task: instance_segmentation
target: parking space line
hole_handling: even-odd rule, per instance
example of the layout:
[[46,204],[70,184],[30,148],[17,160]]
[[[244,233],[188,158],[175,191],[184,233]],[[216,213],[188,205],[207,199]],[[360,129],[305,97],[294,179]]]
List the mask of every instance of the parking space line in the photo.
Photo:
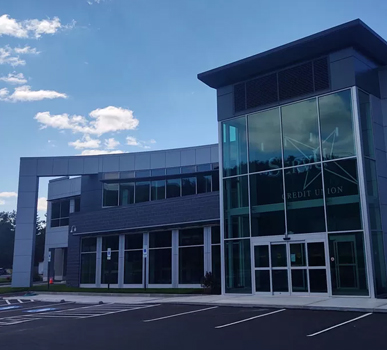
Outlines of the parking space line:
[[203,309],[195,310],[187,312],[176,314],[171,315],[157,318],[153,319],[145,320],[142,321],[145,322],[149,322],[161,320],[184,315],[189,314],[205,311],[213,309],[218,308],[218,306],[213,306],[215,307],[211,307]]
[[8,305],[12,304],[11,303],[9,300],[5,300]]
[[277,310],[269,313],[263,314],[249,318],[238,321],[223,325],[214,327],[217,329],[223,328],[237,324],[245,322],[259,318],[267,316],[281,312],[285,311],[287,309],[280,309],[282,310]]
[[160,306],[162,304],[157,304],[153,305],[141,306],[135,308],[127,309],[123,309],[109,312],[101,314],[96,314],[80,317],[81,318],[90,318],[102,316],[119,313],[124,312],[131,311],[148,308]]
[[17,299],[18,302],[22,304],[24,302],[19,299]]
[[344,325],[358,320],[366,317],[372,315],[372,313],[368,313],[363,315],[362,315],[353,319],[347,321],[336,325],[323,330],[309,335],[306,336],[308,337],[312,337],[320,334],[326,332]]

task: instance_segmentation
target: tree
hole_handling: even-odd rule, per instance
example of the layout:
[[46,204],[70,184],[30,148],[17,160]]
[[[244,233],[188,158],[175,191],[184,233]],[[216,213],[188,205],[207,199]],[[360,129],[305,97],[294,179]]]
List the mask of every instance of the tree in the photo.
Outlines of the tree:
[[[0,212],[0,267],[7,268],[12,268],[13,261],[14,243],[15,238],[16,218],[16,211],[10,212]],[[35,256],[35,266],[37,266],[39,262],[43,261],[44,257],[45,234],[46,230],[46,221],[41,219],[37,216],[36,227]]]

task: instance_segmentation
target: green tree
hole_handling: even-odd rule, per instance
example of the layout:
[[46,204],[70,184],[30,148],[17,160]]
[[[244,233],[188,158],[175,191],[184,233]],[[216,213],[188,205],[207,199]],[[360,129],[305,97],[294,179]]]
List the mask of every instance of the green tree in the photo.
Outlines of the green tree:
[[[7,268],[12,268],[13,260],[14,242],[15,238],[16,218],[16,211],[10,212],[0,212],[0,267]],[[37,266],[39,262],[43,261],[44,257],[45,234],[46,230],[46,221],[41,219],[37,216],[36,227],[35,256],[35,266]]]

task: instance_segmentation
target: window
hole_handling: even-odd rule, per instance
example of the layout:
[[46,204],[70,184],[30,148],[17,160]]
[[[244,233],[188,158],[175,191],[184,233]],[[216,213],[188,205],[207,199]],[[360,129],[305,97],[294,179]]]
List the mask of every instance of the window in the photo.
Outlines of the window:
[[143,255],[142,251],[143,245],[143,234],[133,234],[131,235],[126,235],[125,238],[124,268],[124,284],[143,284]]
[[211,189],[212,179],[211,175],[198,175],[197,178],[197,193],[204,193],[211,192]]
[[196,171],[196,166],[183,166],[185,167],[181,167],[181,173],[184,174],[195,173]]
[[154,169],[152,170],[151,171],[151,175],[154,176],[164,176],[166,172],[166,169]]
[[171,179],[167,180],[167,198],[180,197],[180,195],[181,179]]
[[212,226],[211,229],[211,253],[212,273],[214,278],[215,284],[215,289],[219,291],[220,293],[221,277],[221,256],[220,233],[220,226]]
[[151,199],[152,201],[155,200],[165,199],[166,192],[165,194],[166,188],[166,181],[164,180],[159,180],[157,181],[152,181],[151,184]]
[[121,183],[120,186],[120,205],[134,204],[134,193],[135,192],[134,187],[134,182],[130,183]]
[[180,174],[180,167],[175,167],[171,168],[167,168],[166,170],[166,174],[169,175],[175,175]]
[[153,232],[149,233],[149,284],[171,284],[172,282],[172,231],[161,231],[159,232]]
[[179,230],[179,284],[199,284],[204,274],[204,245],[203,228],[195,228],[191,229]]
[[135,186],[135,202],[137,203],[146,202],[150,200],[150,182],[148,181],[144,181],[142,182],[137,182]]
[[282,167],[281,137],[280,132],[280,122],[279,109],[275,109],[250,115],[248,117],[249,147],[249,160],[250,172],[255,172],[259,171],[276,169]]
[[54,227],[65,226],[69,225],[70,199],[64,199],[66,200],[53,201],[51,205],[51,227]]
[[203,164],[201,165],[197,165],[197,172],[203,172],[210,171],[211,169],[211,164]]
[[149,170],[143,170],[139,171],[136,171],[135,174],[137,178],[146,177],[150,177],[151,171]]
[[246,125],[246,118],[242,117],[223,123],[223,171],[225,177],[230,176],[244,174],[247,172],[247,148]]
[[80,284],[95,284],[96,274],[96,259],[97,241],[95,237],[88,237],[86,238],[82,238],[81,243],[81,269]]
[[[119,239],[119,235],[113,236],[106,236],[102,237],[102,253],[101,276],[101,284],[118,284],[118,259]],[[107,258],[107,252],[110,247],[111,251],[111,258],[109,261]]]
[[116,183],[111,183],[113,184],[108,183],[104,183],[103,186],[103,206],[107,207],[112,206],[118,206],[118,199],[119,185]]
[[187,178],[182,178],[182,194],[183,196],[188,195],[192,195],[196,194],[196,177],[191,177]]

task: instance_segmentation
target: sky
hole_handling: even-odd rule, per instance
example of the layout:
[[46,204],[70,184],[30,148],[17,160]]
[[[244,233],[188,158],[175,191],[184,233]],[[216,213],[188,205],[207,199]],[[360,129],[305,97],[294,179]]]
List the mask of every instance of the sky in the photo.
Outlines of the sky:
[[[387,39],[387,2],[383,0],[362,1],[358,0],[274,0],[270,1],[254,0],[0,0],[0,211],[16,210],[19,165],[20,157],[56,156],[132,152],[194,146],[217,142],[216,92],[197,79],[198,73],[241,59],[357,18],[361,19],[381,36]],[[48,179],[41,179],[38,206],[40,217],[45,213]]]

